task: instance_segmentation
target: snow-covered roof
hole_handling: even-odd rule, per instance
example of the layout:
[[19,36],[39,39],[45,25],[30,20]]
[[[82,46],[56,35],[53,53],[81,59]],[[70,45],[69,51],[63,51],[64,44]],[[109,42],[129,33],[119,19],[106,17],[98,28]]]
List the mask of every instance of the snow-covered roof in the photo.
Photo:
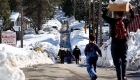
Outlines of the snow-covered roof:
[[10,16],[10,20],[12,21],[16,21],[18,19],[19,15],[19,13],[17,12],[12,12]]
[[30,22],[31,20],[27,17],[25,17],[23,18]]
[[[10,16],[10,20],[13,21],[15,21],[19,18],[17,17],[21,18],[21,14],[17,12],[12,12]],[[31,21],[28,17],[24,17],[25,20],[30,21]]]

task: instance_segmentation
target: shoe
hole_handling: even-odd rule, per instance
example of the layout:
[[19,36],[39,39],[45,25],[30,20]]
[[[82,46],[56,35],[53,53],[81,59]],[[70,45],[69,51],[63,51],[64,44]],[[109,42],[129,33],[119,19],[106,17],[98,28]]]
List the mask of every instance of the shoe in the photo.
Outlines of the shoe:
[[124,76],[123,80],[127,80],[126,76],[125,78]]
[[119,80],[121,80],[121,78],[116,79]]
[[97,75],[93,76],[91,80],[96,80],[97,79]]

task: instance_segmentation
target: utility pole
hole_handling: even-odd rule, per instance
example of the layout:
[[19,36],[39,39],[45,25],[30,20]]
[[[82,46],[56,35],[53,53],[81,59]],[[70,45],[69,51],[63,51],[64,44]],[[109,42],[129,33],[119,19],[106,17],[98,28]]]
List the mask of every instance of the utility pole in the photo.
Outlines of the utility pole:
[[88,21],[89,27],[89,36],[91,33],[91,9],[90,11],[91,7],[91,0],[87,0],[89,1],[88,5],[89,3],[89,9],[88,7],[89,13],[89,17]]
[[102,13],[101,15],[102,7],[102,0],[100,0],[99,3],[99,17],[100,21],[99,19],[100,23],[100,47],[102,44]]
[[95,16],[96,18],[95,13],[95,0],[93,0],[92,4],[93,4],[92,8],[93,8],[92,13],[92,17],[93,21],[92,19],[92,25],[93,35],[95,35]]
[[21,1],[21,48],[23,48],[23,11],[22,0]]

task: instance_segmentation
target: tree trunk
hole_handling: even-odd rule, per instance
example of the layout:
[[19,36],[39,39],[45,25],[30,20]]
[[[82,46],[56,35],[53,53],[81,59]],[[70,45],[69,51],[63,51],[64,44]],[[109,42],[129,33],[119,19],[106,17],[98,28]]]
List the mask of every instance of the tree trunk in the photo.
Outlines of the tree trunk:
[[38,16],[38,20],[37,24],[38,30],[41,30],[42,18],[42,7],[41,2],[43,1],[40,1],[40,4],[38,6],[38,10],[37,14]]

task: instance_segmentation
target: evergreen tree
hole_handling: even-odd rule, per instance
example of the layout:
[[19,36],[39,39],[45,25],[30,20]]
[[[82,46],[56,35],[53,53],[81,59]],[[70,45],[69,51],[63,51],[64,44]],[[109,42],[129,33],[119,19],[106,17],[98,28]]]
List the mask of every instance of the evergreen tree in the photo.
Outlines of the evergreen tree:
[[87,8],[87,4],[88,4],[86,0],[76,0],[75,5],[76,3],[75,7],[76,11],[75,9],[75,19],[81,21],[81,20],[85,20],[85,19],[87,16],[87,12],[85,11],[89,10]]
[[19,0],[8,0],[11,12],[13,11],[17,11],[19,6]]
[[37,31],[41,29],[41,25],[42,25],[44,19],[52,17],[53,13],[54,15],[55,7],[54,8],[55,3],[56,3],[60,0],[23,0],[23,5],[25,9],[24,12],[25,16],[27,16],[32,19],[32,21],[35,31]]
[[74,1],[72,0],[61,0],[62,2],[62,6],[61,4],[63,12],[65,12],[65,16],[71,17],[73,14],[73,5]]
[[10,13],[10,8],[8,4],[9,4],[8,1],[9,0],[0,0],[0,18],[3,19],[4,23],[3,21],[4,26],[4,30],[6,30],[10,28],[9,26],[10,20],[9,21]]

